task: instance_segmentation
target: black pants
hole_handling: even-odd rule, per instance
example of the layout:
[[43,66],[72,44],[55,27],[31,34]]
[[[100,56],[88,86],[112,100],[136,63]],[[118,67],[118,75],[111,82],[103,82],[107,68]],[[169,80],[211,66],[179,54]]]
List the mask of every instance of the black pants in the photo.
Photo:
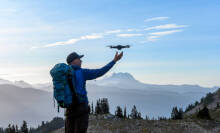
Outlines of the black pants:
[[65,121],[65,133],[86,133],[87,131],[89,119],[88,105],[84,104],[80,104],[77,108],[78,109],[72,109],[70,108],[66,109],[65,116],[66,116]]

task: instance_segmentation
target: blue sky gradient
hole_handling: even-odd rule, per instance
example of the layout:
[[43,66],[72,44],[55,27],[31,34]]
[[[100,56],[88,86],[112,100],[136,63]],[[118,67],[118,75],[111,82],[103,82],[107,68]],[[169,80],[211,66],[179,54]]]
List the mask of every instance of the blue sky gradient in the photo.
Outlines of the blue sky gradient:
[[106,45],[129,44],[133,46],[129,49],[124,50],[124,56],[108,74],[115,72],[129,72],[137,79],[145,83],[164,84],[197,84],[203,86],[220,86],[220,58],[219,54],[220,48],[220,28],[219,24],[220,20],[220,1],[216,0],[193,0],[178,1],[170,0],[165,1],[159,0],[151,0],[147,1],[143,0],[128,0],[124,1],[108,0],[61,1],[57,0],[49,1],[40,0],[36,1],[22,0],[2,0],[0,6],[0,56],[1,60],[0,65],[0,78],[12,80],[24,80],[31,83],[50,82],[49,69],[56,63],[61,62],[65,62],[66,57],[70,52],[75,51],[80,54],[84,54],[82,67],[95,68],[101,67],[114,58],[115,50],[107,49]]

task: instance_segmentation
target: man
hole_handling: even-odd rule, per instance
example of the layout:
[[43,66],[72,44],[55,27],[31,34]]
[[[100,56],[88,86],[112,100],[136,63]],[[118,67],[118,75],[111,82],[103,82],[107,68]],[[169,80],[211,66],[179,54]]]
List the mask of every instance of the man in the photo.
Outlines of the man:
[[122,51],[119,55],[117,51],[116,53],[113,60],[103,67],[99,69],[89,69],[81,68],[81,64],[82,62],[81,58],[85,55],[79,55],[75,52],[72,53],[68,55],[66,60],[69,65],[75,70],[75,75],[76,83],[75,87],[78,100],[79,104],[76,108],[67,108],[65,112],[66,119],[65,120],[65,133],[85,133],[87,132],[89,117],[89,115],[88,100],[86,88],[86,80],[90,80],[95,79],[103,75],[111,69],[117,61],[121,59],[123,55],[123,53]]

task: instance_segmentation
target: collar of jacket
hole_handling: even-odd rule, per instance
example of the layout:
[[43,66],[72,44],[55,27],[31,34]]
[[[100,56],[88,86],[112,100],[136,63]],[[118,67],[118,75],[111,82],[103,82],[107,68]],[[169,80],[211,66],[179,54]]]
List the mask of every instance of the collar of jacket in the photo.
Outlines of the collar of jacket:
[[74,69],[81,69],[81,67],[76,65],[72,65],[70,66]]

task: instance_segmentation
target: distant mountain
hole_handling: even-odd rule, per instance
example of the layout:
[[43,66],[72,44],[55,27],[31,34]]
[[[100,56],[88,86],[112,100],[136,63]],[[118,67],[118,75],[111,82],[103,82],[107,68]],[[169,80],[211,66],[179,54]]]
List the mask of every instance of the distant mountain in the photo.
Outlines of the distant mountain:
[[30,84],[22,80],[18,81],[14,81],[14,85],[22,88],[32,88],[34,87]]
[[17,86],[22,88],[26,88],[31,87],[32,89],[32,85],[22,80],[16,81],[12,82],[14,81],[4,80],[6,79],[0,79],[0,85],[3,84],[9,84]]
[[89,83],[98,85],[103,86],[108,86],[117,87],[125,89],[136,89],[140,90],[157,91],[170,91],[180,93],[192,93],[190,92],[196,93],[194,92],[203,93],[212,92],[216,90],[217,88],[218,87],[209,88],[205,88],[198,85],[189,85],[185,84],[181,85],[161,85],[149,84],[143,83],[135,79],[131,74],[127,73],[123,73],[119,72],[120,73],[114,73],[110,76],[108,76],[100,80],[98,80],[90,82]]
[[0,79],[0,84],[11,84],[12,82],[8,80],[2,79]]
[[147,115],[151,117],[164,116],[169,117],[172,107],[176,106],[184,108],[189,104],[194,102],[198,100],[209,92],[213,92],[218,88],[207,88],[196,85],[161,85],[149,84],[143,83],[135,79],[131,74],[127,73],[113,73],[112,75],[104,77],[103,79],[94,81],[89,81],[87,85],[88,96],[90,100],[95,102],[97,98],[102,97],[107,97],[111,103],[110,102],[111,107],[110,109],[113,113],[117,105],[123,106],[127,106],[129,111],[134,104],[141,110],[143,115]]
[[52,83],[37,83],[39,84],[34,84],[32,85],[34,88],[46,91],[51,92],[53,91],[53,87]]
[[124,73],[120,72],[121,73],[114,73],[110,76],[107,76],[100,80],[95,80],[97,81],[93,82],[94,84],[102,86],[110,86],[114,87],[114,86],[125,89],[134,89],[134,88],[138,89],[142,89],[144,88],[144,84],[135,79],[132,75],[128,73]]
[[100,81],[103,82],[111,82],[116,83],[123,82],[124,83],[128,81],[141,83],[135,79],[130,73],[124,73],[120,72],[118,73],[114,73],[110,76],[106,76],[105,78]]
[[21,124],[23,120],[25,120],[32,126],[37,126],[37,124],[40,124],[44,119],[44,121],[52,119],[57,114],[56,111],[53,106],[53,98],[52,93],[51,93],[37,89],[31,88],[24,88],[13,85],[7,84],[1,84],[0,87],[0,103],[1,107],[0,112],[0,126],[6,126],[9,124],[7,123],[12,123]]
[[[193,103],[197,100],[204,96],[209,92],[214,92],[217,88],[209,88],[201,87],[197,85],[159,85],[149,84],[143,83],[135,79],[131,74],[127,73],[113,73],[112,75],[104,77],[105,78],[99,80],[87,81],[87,90],[90,103],[93,102],[95,105],[97,98],[108,98],[110,103],[110,112],[114,113],[116,106],[127,107],[127,111],[129,114],[133,105],[136,105],[138,110],[142,113],[142,116],[148,115],[149,117],[153,117],[164,116],[169,117],[172,109],[172,107],[176,106],[185,108],[188,104]],[[57,115],[57,110],[53,106],[53,88],[51,83],[36,84],[30,85],[25,83],[25,81],[16,82],[16,83],[8,81],[1,79],[0,82],[4,83],[6,84],[0,84],[0,103],[1,107],[0,112],[0,125],[7,125],[8,122],[20,122],[21,124],[22,120],[27,120],[28,123],[35,126],[43,121],[52,119],[53,117]],[[58,115],[63,117],[63,111]]]

